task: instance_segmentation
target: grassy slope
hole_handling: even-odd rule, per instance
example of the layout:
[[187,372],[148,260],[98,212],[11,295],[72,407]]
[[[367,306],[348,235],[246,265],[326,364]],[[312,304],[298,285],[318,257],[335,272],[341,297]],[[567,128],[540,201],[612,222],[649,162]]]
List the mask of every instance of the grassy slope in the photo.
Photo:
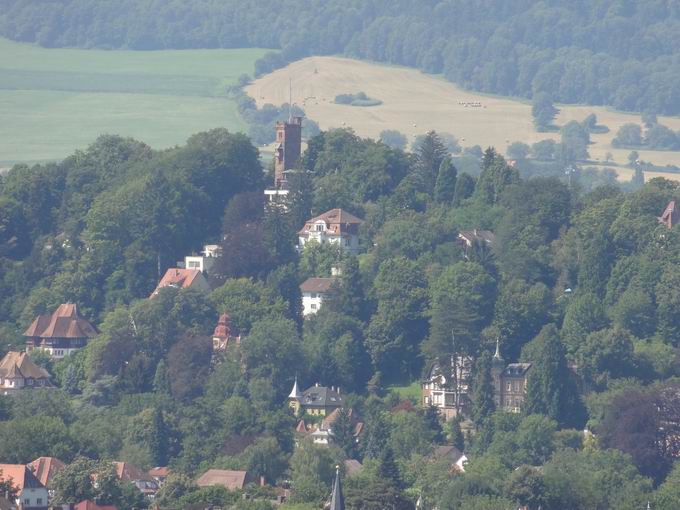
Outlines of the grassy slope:
[[234,83],[239,75],[252,72],[254,63],[266,50],[254,49],[224,50],[192,50],[145,52],[59,49],[45,49],[0,39],[0,167],[9,162],[58,159],[91,142],[101,133],[113,133],[137,137],[158,149],[184,142],[188,136],[198,131],[220,126],[236,131],[244,127],[237,115],[234,104],[224,97],[225,86]]
[[[325,56],[305,58],[260,78],[247,87],[246,91],[261,105],[266,103],[281,104],[288,100],[288,82],[292,78],[293,101],[302,106],[310,117],[319,123],[322,129],[350,126],[360,135],[377,138],[383,129],[397,129],[411,140],[431,129],[456,135],[464,147],[478,144],[484,147],[491,145],[503,153],[511,142],[520,141],[530,144],[548,138],[559,140],[559,133],[538,133],[533,126],[530,103],[506,97],[481,94],[463,89],[438,77],[405,67],[380,65],[351,59]],[[612,152],[615,163],[625,165],[630,150],[611,147],[611,140],[624,123],[640,123],[640,115],[612,111],[602,107],[575,105],[559,105],[560,113],[555,123],[561,126],[572,120],[581,121],[591,113],[597,113],[598,123],[608,126],[610,133],[590,135],[594,144],[588,146],[592,161],[604,161],[607,153]],[[382,105],[369,108],[357,108],[333,103],[336,94],[355,93],[362,90],[369,96],[383,101]],[[680,165],[680,152],[640,150],[640,159],[660,165],[671,164]],[[660,117],[658,121],[674,130],[680,130],[680,117]],[[479,102],[483,107],[466,107],[463,103]],[[666,174],[669,178],[678,179],[680,174]]]

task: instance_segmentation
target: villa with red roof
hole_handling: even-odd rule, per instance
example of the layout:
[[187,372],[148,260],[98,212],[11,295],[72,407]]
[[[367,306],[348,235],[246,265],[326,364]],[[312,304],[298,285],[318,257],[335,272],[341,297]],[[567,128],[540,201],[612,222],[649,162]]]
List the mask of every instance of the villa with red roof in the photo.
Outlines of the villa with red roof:
[[306,222],[304,226],[298,233],[298,247],[301,251],[307,242],[314,241],[320,244],[330,243],[339,245],[345,251],[352,254],[357,254],[359,250],[359,226],[365,222],[361,219],[340,208],[336,208],[308,220]]
[[59,306],[55,312],[50,315],[39,315],[22,335],[26,337],[26,346],[28,353],[34,349],[40,349],[48,353],[54,359],[61,359],[86,346],[88,339],[98,335],[97,330],[85,319],[79,313],[76,304],[67,303]]
[[197,269],[169,268],[164,275],[150,296],[151,299],[157,296],[161,289],[168,287],[179,289],[193,289],[203,293],[210,293],[210,287],[208,282],[201,271]]

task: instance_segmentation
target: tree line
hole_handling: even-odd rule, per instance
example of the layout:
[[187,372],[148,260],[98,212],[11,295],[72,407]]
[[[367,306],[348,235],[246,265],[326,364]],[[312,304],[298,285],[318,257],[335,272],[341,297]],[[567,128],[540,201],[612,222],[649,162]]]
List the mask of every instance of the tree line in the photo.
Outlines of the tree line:
[[632,2],[593,1],[572,3],[488,0],[472,4],[459,0],[420,2],[378,0],[374,2],[327,0],[302,5],[296,0],[241,2],[231,0],[217,3],[205,0],[188,3],[177,0],[124,1],[115,7],[97,0],[5,0],[0,18],[0,34],[13,40],[37,43],[45,47],[124,48],[143,50],[169,48],[229,48],[250,47],[279,48],[261,59],[255,66],[259,75],[311,54],[337,54],[415,67],[429,73],[443,74],[447,79],[472,90],[524,97],[548,92],[556,102],[609,105],[619,109],[678,115],[680,111],[680,97],[673,91],[680,75],[680,65],[674,55],[679,45],[677,26],[680,10],[672,0]]

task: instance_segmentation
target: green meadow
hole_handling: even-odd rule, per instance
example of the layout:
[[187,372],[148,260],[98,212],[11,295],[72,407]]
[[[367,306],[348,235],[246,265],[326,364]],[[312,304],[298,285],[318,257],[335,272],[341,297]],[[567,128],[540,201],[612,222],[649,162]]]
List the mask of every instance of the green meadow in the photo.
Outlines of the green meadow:
[[231,130],[244,129],[233,102],[226,97],[226,87],[234,83],[242,73],[252,74],[255,61],[268,50],[258,49],[215,50],[121,51],[62,49],[47,49],[0,39],[0,167],[21,161],[32,162],[59,159],[89,144],[100,134],[111,133],[135,137],[158,149],[182,143],[193,133],[216,127],[225,127]]

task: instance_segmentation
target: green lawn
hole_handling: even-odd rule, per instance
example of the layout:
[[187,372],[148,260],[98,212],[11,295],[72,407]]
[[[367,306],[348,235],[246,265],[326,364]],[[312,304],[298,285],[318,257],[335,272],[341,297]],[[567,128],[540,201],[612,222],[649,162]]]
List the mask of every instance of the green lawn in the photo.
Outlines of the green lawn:
[[182,143],[194,132],[221,126],[240,131],[245,127],[237,115],[234,103],[225,97],[226,86],[234,83],[242,73],[252,73],[255,61],[268,50],[258,49],[154,51],[147,52],[61,49],[46,49],[0,39],[0,167],[17,161],[38,161],[59,159],[92,142],[101,133],[112,133],[135,137],[158,149]]
[[388,386],[388,390],[395,393],[400,396],[401,399],[410,400],[416,403],[420,402],[421,396],[421,385],[419,381],[415,381],[407,386]]

